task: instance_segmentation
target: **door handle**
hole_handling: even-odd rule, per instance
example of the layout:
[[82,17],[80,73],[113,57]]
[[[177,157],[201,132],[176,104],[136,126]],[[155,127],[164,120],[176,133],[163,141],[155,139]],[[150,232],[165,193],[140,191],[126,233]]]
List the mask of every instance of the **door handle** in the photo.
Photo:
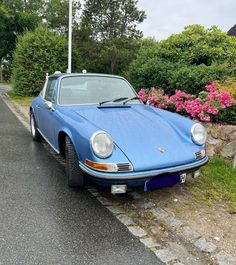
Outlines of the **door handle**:
[[36,108],[40,109],[40,106],[38,105],[36,105]]

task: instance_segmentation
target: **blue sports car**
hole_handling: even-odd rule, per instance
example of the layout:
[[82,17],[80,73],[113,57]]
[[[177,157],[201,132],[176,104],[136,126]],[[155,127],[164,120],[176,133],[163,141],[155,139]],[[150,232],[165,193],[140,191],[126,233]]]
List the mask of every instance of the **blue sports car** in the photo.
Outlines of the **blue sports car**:
[[32,136],[35,141],[39,141],[44,138],[55,151],[66,159],[66,172],[69,186],[84,186],[88,178],[101,185],[111,186],[112,193],[125,193],[128,186],[143,186],[145,190],[151,190],[165,186],[171,186],[185,181],[186,175],[198,176],[198,168],[205,164],[208,159],[205,152],[206,131],[203,126],[177,114],[143,104],[128,81],[119,76],[83,73],[79,74],[63,74],[58,72],[46,78],[46,82],[39,96],[34,99],[30,107],[30,123]]

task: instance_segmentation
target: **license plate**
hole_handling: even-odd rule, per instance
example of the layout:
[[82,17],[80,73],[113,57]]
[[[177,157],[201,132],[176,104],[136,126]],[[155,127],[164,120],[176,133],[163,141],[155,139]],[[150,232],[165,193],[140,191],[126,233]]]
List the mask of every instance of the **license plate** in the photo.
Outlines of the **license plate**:
[[172,186],[178,183],[182,183],[184,182],[180,174],[173,173],[175,174],[163,174],[153,178],[146,181],[144,187],[144,191],[149,191],[161,188],[166,187]]

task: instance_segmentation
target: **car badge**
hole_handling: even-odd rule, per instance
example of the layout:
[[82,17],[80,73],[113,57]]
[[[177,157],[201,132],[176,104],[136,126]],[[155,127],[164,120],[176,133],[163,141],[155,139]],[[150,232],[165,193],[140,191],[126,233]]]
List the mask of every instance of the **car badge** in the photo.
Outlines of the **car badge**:
[[162,147],[159,147],[158,150],[162,153],[166,152],[164,151],[166,150]]

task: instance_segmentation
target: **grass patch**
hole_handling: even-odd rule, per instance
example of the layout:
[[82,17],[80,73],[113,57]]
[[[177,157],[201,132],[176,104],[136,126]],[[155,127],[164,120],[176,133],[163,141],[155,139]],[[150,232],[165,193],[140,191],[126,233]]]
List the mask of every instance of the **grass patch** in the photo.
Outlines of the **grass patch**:
[[[230,213],[236,214],[236,169],[234,169],[229,161],[221,157],[213,157],[206,165],[201,168],[201,176],[196,179],[188,179],[185,184],[156,190],[151,192],[143,193],[144,198],[149,199],[160,207],[168,208],[181,215],[185,211],[193,211],[204,206],[209,208],[209,206],[215,208],[223,207],[225,209]],[[177,203],[173,200],[178,199]]]
[[9,91],[7,92],[11,99],[16,102],[22,106],[26,107],[29,106],[34,98],[35,97],[29,96],[20,96],[15,94],[14,90]]
[[6,83],[2,82],[4,83],[0,82],[0,86],[5,86],[3,85],[11,86],[11,83]]
[[219,202],[227,207],[230,213],[236,213],[236,169],[233,168],[230,162],[220,157],[212,158],[206,166],[202,167],[202,176],[196,181],[192,183],[188,183],[187,186],[191,191],[193,195],[194,201],[198,205],[202,204],[206,204],[211,205],[214,203]]

